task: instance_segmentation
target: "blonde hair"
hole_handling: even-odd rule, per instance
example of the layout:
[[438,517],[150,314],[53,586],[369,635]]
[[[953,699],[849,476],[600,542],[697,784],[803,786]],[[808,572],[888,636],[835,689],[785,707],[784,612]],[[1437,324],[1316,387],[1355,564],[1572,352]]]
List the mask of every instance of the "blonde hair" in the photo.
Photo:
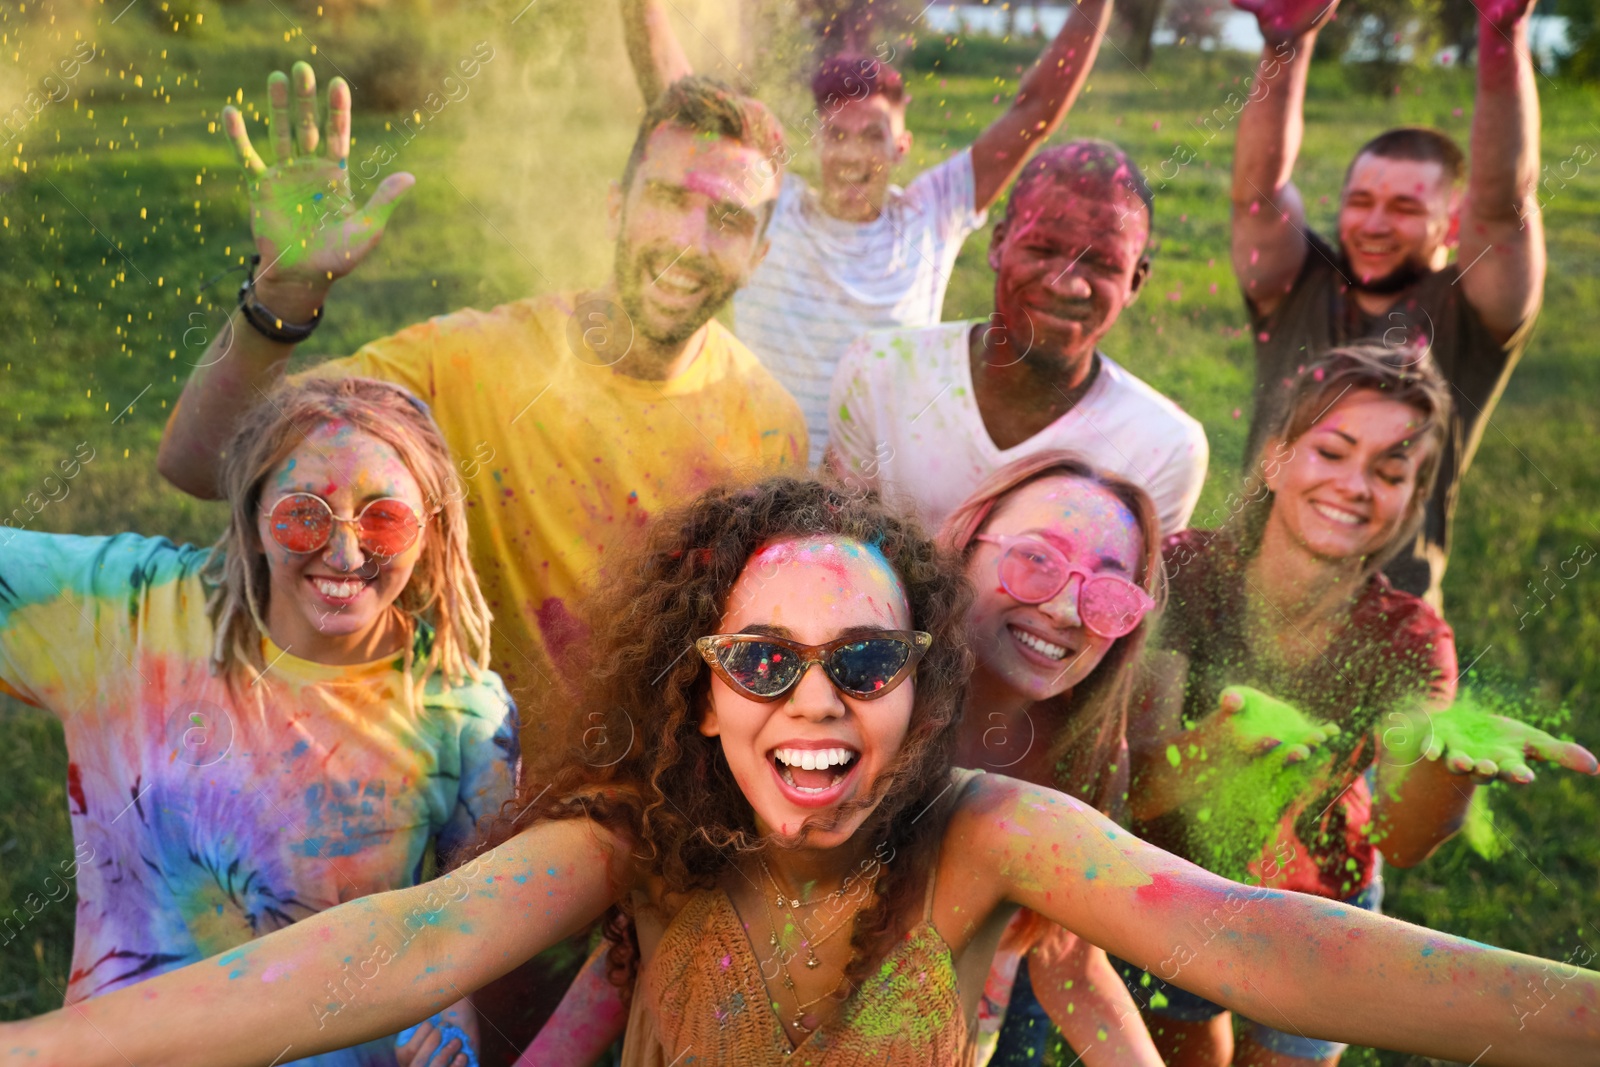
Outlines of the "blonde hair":
[[1133,579],[1157,604],[1129,634],[1115,640],[1100,663],[1073,691],[1073,709],[1052,741],[1051,758],[1057,767],[1057,783],[1106,811],[1123,799],[1111,794],[1116,778],[1109,767],[1125,735],[1140,659],[1149,632],[1166,600],[1166,576],[1161,561],[1161,530],[1155,506],[1146,492],[1130,481],[1097,468],[1077,454],[1062,450],[1045,450],[1020,458],[990,474],[946,519],[939,534],[940,542],[964,560],[969,560],[978,536],[1003,500],[1025,486],[1049,477],[1073,477],[1104,488],[1126,506],[1134,517],[1144,544]]
[[[1365,575],[1376,573],[1408,543],[1415,539],[1425,517],[1425,505],[1431,496],[1443,457],[1453,411],[1449,387],[1426,350],[1362,343],[1332,349],[1319,361],[1303,369],[1291,386],[1280,415],[1263,438],[1262,454],[1269,444],[1293,445],[1348,393],[1359,390],[1372,390],[1391,400],[1408,405],[1422,414],[1412,438],[1424,448],[1417,468],[1413,492],[1405,516],[1388,541],[1366,559]],[[1259,549],[1276,495],[1269,489],[1243,507],[1233,521],[1243,555],[1252,557]],[[1262,469],[1270,462],[1259,455],[1250,458]]]
[[[422,402],[399,386],[373,379],[312,377],[282,382],[242,419],[221,459],[218,483],[231,508],[228,527],[212,548],[203,572],[214,588],[206,606],[214,628],[212,671],[231,676],[238,670],[265,671],[260,640],[267,631],[264,619],[271,578],[258,530],[258,510],[266,477],[315,430],[328,422],[343,421],[392,447],[420,486],[425,506],[422,550],[409,580],[392,606],[406,630],[404,672],[419,692],[435,671],[453,682],[479,678],[488,660],[491,616],[468,555],[465,511],[448,447]],[[433,638],[417,672],[417,620],[432,626]]]

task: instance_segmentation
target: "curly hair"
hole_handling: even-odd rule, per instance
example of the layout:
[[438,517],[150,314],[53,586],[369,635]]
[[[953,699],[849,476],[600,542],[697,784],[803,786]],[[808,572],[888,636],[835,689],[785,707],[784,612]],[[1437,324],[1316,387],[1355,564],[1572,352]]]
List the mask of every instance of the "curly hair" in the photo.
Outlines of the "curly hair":
[[204,572],[213,589],[206,607],[214,628],[213,671],[232,677],[239,668],[265,669],[260,645],[271,580],[256,521],[263,487],[269,474],[319,426],[341,419],[393,447],[416,480],[429,512],[421,556],[394,608],[413,635],[405,644],[405,674],[411,678],[417,647],[414,620],[426,621],[434,632],[415,682],[419,690],[436,671],[454,682],[479,677],[488,659],[491,616],[468,555],[465,511],[447,444],[421,402],[399,386],[373,379],[309,377],[282,382],[241,420],[221,459],[220,486],[230,505],[229,524],[212,549]]
[[[871,808],[858,833],[893,850],[877,878],[875,897],[855,916],[849,977],[858,983],[899,934],[933,868],[945,820],[917,818],[947,789],[954,740],[972,660],[962,635],[971,594],[958,561],[872,493],[861,494],[812,480],[776,476],[751,485],[715,488],[651,521],[637,550],[615,564],[584,608],[592,629],[576,714],[584,735],[542,787],[525,774],[518,799],[507,803],[477,849],[490,849],[537,821],[590,817],[631,844],[634,857],[663,886],[662,899],[715,886],[739,856],[795,843],[764,838],[716,740],[698,730],[709,699],[709,670],[692,645],[698,637],[717,632],[731,592],[759,547],[776,540],[822,535],[853,540],[880,550],[902,583],[914,628],[930,632],[933,644],[918,666],[908,733],[896,757],[862,797],[824,818],[807,820],[797,838]],[[605,919],[612,980],[630,990],[638,959],[625,905],[617,907]]]
[[1161,564],[1161,530],[1155,506],[1146,491],[1124,478],[1102,470],[1071,451],[1048,449],[1020,458],[991,473],[946,519],[939,539],[965,561],[969,560],[995,511],[1015,492],[1037,481],[1053,477],[1073,477],[1104,488],[1129,509],[1141,535],[1142,551],[1132,578],[1156,603],[1133,631],[1117,639],[1093,672],[1070,692],[1070,710],[1059,696],[1049,702],[1059,728],[1051,742],[1051,757],[1056,770],[1056,785],[1116,818],[1125,805],[1126,778],[1111,768],[1123,744],[1140,661],[1147,638],[1161,614],[1166,598],[1165,570]]

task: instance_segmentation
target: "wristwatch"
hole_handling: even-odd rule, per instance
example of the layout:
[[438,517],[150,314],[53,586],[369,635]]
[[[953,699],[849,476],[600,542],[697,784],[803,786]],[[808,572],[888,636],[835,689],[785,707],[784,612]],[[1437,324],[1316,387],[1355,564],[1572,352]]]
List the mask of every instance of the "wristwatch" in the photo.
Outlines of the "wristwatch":
[[260,254],[252,254],[249,275],[239,288],[238,306],[247,322],[258,332],[271,341],[284,344],[296,344],[310,336],[320,322],[323,308],[317,308],[307,323],[289,323],[257,301],[255,290],[255,272],[260,262]]

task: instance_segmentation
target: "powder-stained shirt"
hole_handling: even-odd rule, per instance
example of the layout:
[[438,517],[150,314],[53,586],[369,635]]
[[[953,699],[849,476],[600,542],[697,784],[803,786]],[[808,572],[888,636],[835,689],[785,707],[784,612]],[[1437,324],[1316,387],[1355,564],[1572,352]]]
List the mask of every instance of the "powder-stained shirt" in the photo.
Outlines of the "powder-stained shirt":
[[[1369,577],[1352,606],[1348,624],[1333,636],[1324,655],[1288,672],[1261,661],[1246,636],[1246,558],[1229,530],[1187,530],[1167,539],[1163,549],[1170,594],[1156,638],[1158,645],[1188,658],[1183,715],[1194,722],[1214,711],[1224,686],[1249,685],[1293,706],[1309,717],[1338,724],[1342,732],[1324,746],[1333,754],[1332,763],[1284,815],[1276,838],[1250,870],[1270,885],[1342,900],[1367,887],[1372,877],[1375,850],[1369,839],[1372,799],[1363,773],[1375,758],[1376,734],[1388,712],[1419,696],[1446,703],[1455,696],[1457,665],[1453,631],[1424,600],[1393,589],[1381,574]],[[1148,840],[1206,867],[1215,856],[1207,835],[1224,822],[1220,814],[1227,787],[1223,785],[1208,826],[1177,812],[1134,829]],[[1228,877],[1243,878],[1243,871],[1218,871]]]
[[[408,704],[402,656],[344,667],[306,661],[262,638],[264,674],[246,666],[227,679],[208,667],[214,631],[205,609],[209,586],[199,575],[207,550],[129,534],[94,538],[15,531],[0,553],[0,690],[54,713],[62,721],[69,760],[67,794],[76,853],[60,867],[65,878],[76,876],[78,899],[68,1004],[211,957],[354,897],[418,884],[430,848],[442,856],[471,841],[479,817],[495,811],[512,793],[517,753],[517,712],[496,675],[452,685],[436,673]],[[392,1038],[303,1061],[329,1067],[394,1065]],[[360,1005],[359,976],[338,991],[304,989],[305,1010],[318,1015]],[[35,905],[24,900],[0,925],[27,924]],[[40,908],[66,896],[41,887]],[[424,625],[417,634],[423,648],[433,635]]]
[[1351,295],[1347,268],[1340,266],[1340,253],[1317,234],[1311,233],[1304,267],[1284,300],[1270,315],[1261,315],[1245,293],[1256,343],[1255,399],[1245,457],[1246,467],[1253,463],[1268,432],[1280,414],[1295,375],[1336,346],[1362,341],[1393,347],[1408,345],[1427,350],[1451,389],[1453,404],[1435,488],[1425,507],[1424,524],[1415,541],[1386,566],[1385,572],[1399,589],[1436,600],[1448,555],[1450,527],[1461,480],[1472,460],[1490,416],[1532,334],[1535,316],[1531,316],[1503,343],[1491,335],[1457,283],[1463,271],[1458,263],[1426,275],[1382,315],[1368,316]]
[[[402,384],[426,401],[457,462],[467,513],[472,559],[494,619],[490,661],[519,699],[550,684],[583,636],[573,601],[595,581],[607,557],[652,514],[731,479],[805,470],[806,434],[798,409],[783,388],[727,330],[712,320],[703,348],[684,372],[663,382],[637,379],[596,361],[574,324],[574,293],[514,301],[488,312],[465,310],[426,321],[363,347],[354,356],[321,365],[311,373],[371,376]],[[530,754],[543,724],[529,722],[523,740]]]
[[770,249],[748,284],[734,296],[735,332],[792,393],[806,416],[813,465],[820,459],[829,431],[827,404],[830,386],[839,359],[850,344],[869,329],[928,326],[939,322],[952,270],[966,237],[985,224],[986,213],[974,210],[975,187],[971,152],[968,148],[918,175],[906,188],[890,185],[880,216],[865,224],[832,218],[823,210],[820,194],[795,175],[785,175],[768,230]]
[[968,336],[975,323],[963,320],[918,330],[878,331],[854,344],[840,364],[832,393],[830,450],[854,478],[901,497],[934,530],[993,471],[1021,457],[1049,449],[1069,449],[1101,469],[1122,475],[1144,489],[1153,499],[1164,532],[1176,532],[1188,522],[1203,485],[1210,451],[1202,425],[1170,400],[1102,354],[1097,378],[1073,407],[1035,435],[1008,449],[997,447],[975,402]]

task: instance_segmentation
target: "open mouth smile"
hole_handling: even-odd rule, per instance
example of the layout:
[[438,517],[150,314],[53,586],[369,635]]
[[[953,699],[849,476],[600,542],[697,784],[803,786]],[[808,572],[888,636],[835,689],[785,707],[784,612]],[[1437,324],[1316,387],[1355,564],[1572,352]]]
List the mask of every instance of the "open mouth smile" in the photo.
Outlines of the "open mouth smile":
[[320,575],[309,575],[307,580],[320,598],[332,606],[343,607],[353,603],[367,588],[370,582],[360,577],[350,576],[339,578],[332,578]]
[[791,802],[808,807],[820,807],[833,803],[842,796],[856,776],[860,764],[859,753],[850,746],[837,745],[823,748],[803,748],[791,746],[778,746],[767,755],[780,789]]

